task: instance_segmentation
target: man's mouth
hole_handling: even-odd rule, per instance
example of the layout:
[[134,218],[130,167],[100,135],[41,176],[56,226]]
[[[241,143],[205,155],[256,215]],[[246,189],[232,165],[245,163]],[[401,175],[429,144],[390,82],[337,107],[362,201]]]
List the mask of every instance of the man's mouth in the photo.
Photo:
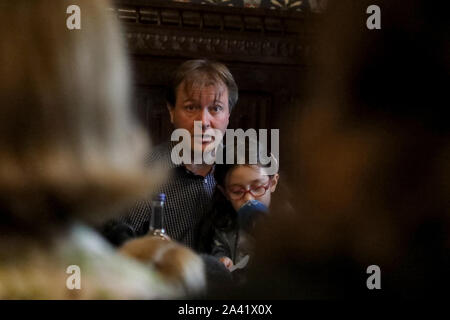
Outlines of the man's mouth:
[[210,135],[198,135],[194,136],[194,139],[197,143],[208,144],[214,141],[215,137]]

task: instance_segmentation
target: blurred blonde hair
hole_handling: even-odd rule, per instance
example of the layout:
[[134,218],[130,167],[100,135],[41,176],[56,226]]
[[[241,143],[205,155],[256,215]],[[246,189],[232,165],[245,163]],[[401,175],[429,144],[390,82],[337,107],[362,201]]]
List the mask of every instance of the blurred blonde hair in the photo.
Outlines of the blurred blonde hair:
[[67,8],[73,1],[20,0],[0,3],[0,102],[0,214],[1,229],[19,231],[23,234],[36,231],[39,222],[39,232],[46,234],[45,227],[57,225],[74,218],[96,223],[103,219],[102,212],[110,212],[132,203],[138,198],[150,193],[161,174],[150,173],[144,165],[144,156],[147,152],[147,138],[131,115],[129,108],[129,69],[118,24],[108,12],[109,2],[104,0],[89,1],[83,0],[75,1],[81,10],[81,30],[69,30],[66,26]]

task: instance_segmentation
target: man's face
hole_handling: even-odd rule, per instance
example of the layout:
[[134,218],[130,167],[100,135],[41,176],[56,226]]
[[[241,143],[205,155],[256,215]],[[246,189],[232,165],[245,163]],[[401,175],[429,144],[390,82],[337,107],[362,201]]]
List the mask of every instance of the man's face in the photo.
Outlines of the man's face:
[[[224,85],[210,85],[202,87],[193,87],[187,90],[184,81],[178,87],[176,91],[176,103],[174,107],[168,106],[171,122],[176,129],[184,129],[188,130],[191,136],[191,149],[204,151],[214,140],[214,136],[204,133],[208,130],[215,129],[220,131],[223,135],[228,125],[230,114],[228,100],[228,88]],[[201,129],[199,125],[196,131],[201,134],[197,136],[194,135],[194,121],[201,121]]]

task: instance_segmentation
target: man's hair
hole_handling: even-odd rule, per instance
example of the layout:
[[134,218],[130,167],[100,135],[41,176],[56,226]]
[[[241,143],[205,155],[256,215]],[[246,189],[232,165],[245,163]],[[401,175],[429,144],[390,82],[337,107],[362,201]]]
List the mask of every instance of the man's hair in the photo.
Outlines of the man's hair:
[[166,93],[166,102],[172,107],[174,107],[176,103],[176,91],[180,84],[184,82],[187,88],[191,88],[195,86],[199,87],[203,87],[211,85],[225,85],[228,90],[228,96],[229,108],[230,113],[238,100],[238,88],[232,75],[228,68],[223,63],[202,59],[195,60],[189,60],[180,65],[173,74],[169,82]]

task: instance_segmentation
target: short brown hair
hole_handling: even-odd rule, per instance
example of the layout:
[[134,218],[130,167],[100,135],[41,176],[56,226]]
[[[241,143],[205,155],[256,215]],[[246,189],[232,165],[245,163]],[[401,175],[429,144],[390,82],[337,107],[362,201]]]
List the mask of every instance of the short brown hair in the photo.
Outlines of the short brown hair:
[[229,110],[231,111],[235,105],[238,99],[238,88],[232,75],[228,68],[223,63],[202,59],[195,60],[189,60],[180,65],[171,77],[166,93],[166,101],[171,106],[175,106],[176,102],[176,90],[183,81],[191,85],[207,86],[213,84],[223,84],[227,87],[229,96],[228,100],[229,104]]

